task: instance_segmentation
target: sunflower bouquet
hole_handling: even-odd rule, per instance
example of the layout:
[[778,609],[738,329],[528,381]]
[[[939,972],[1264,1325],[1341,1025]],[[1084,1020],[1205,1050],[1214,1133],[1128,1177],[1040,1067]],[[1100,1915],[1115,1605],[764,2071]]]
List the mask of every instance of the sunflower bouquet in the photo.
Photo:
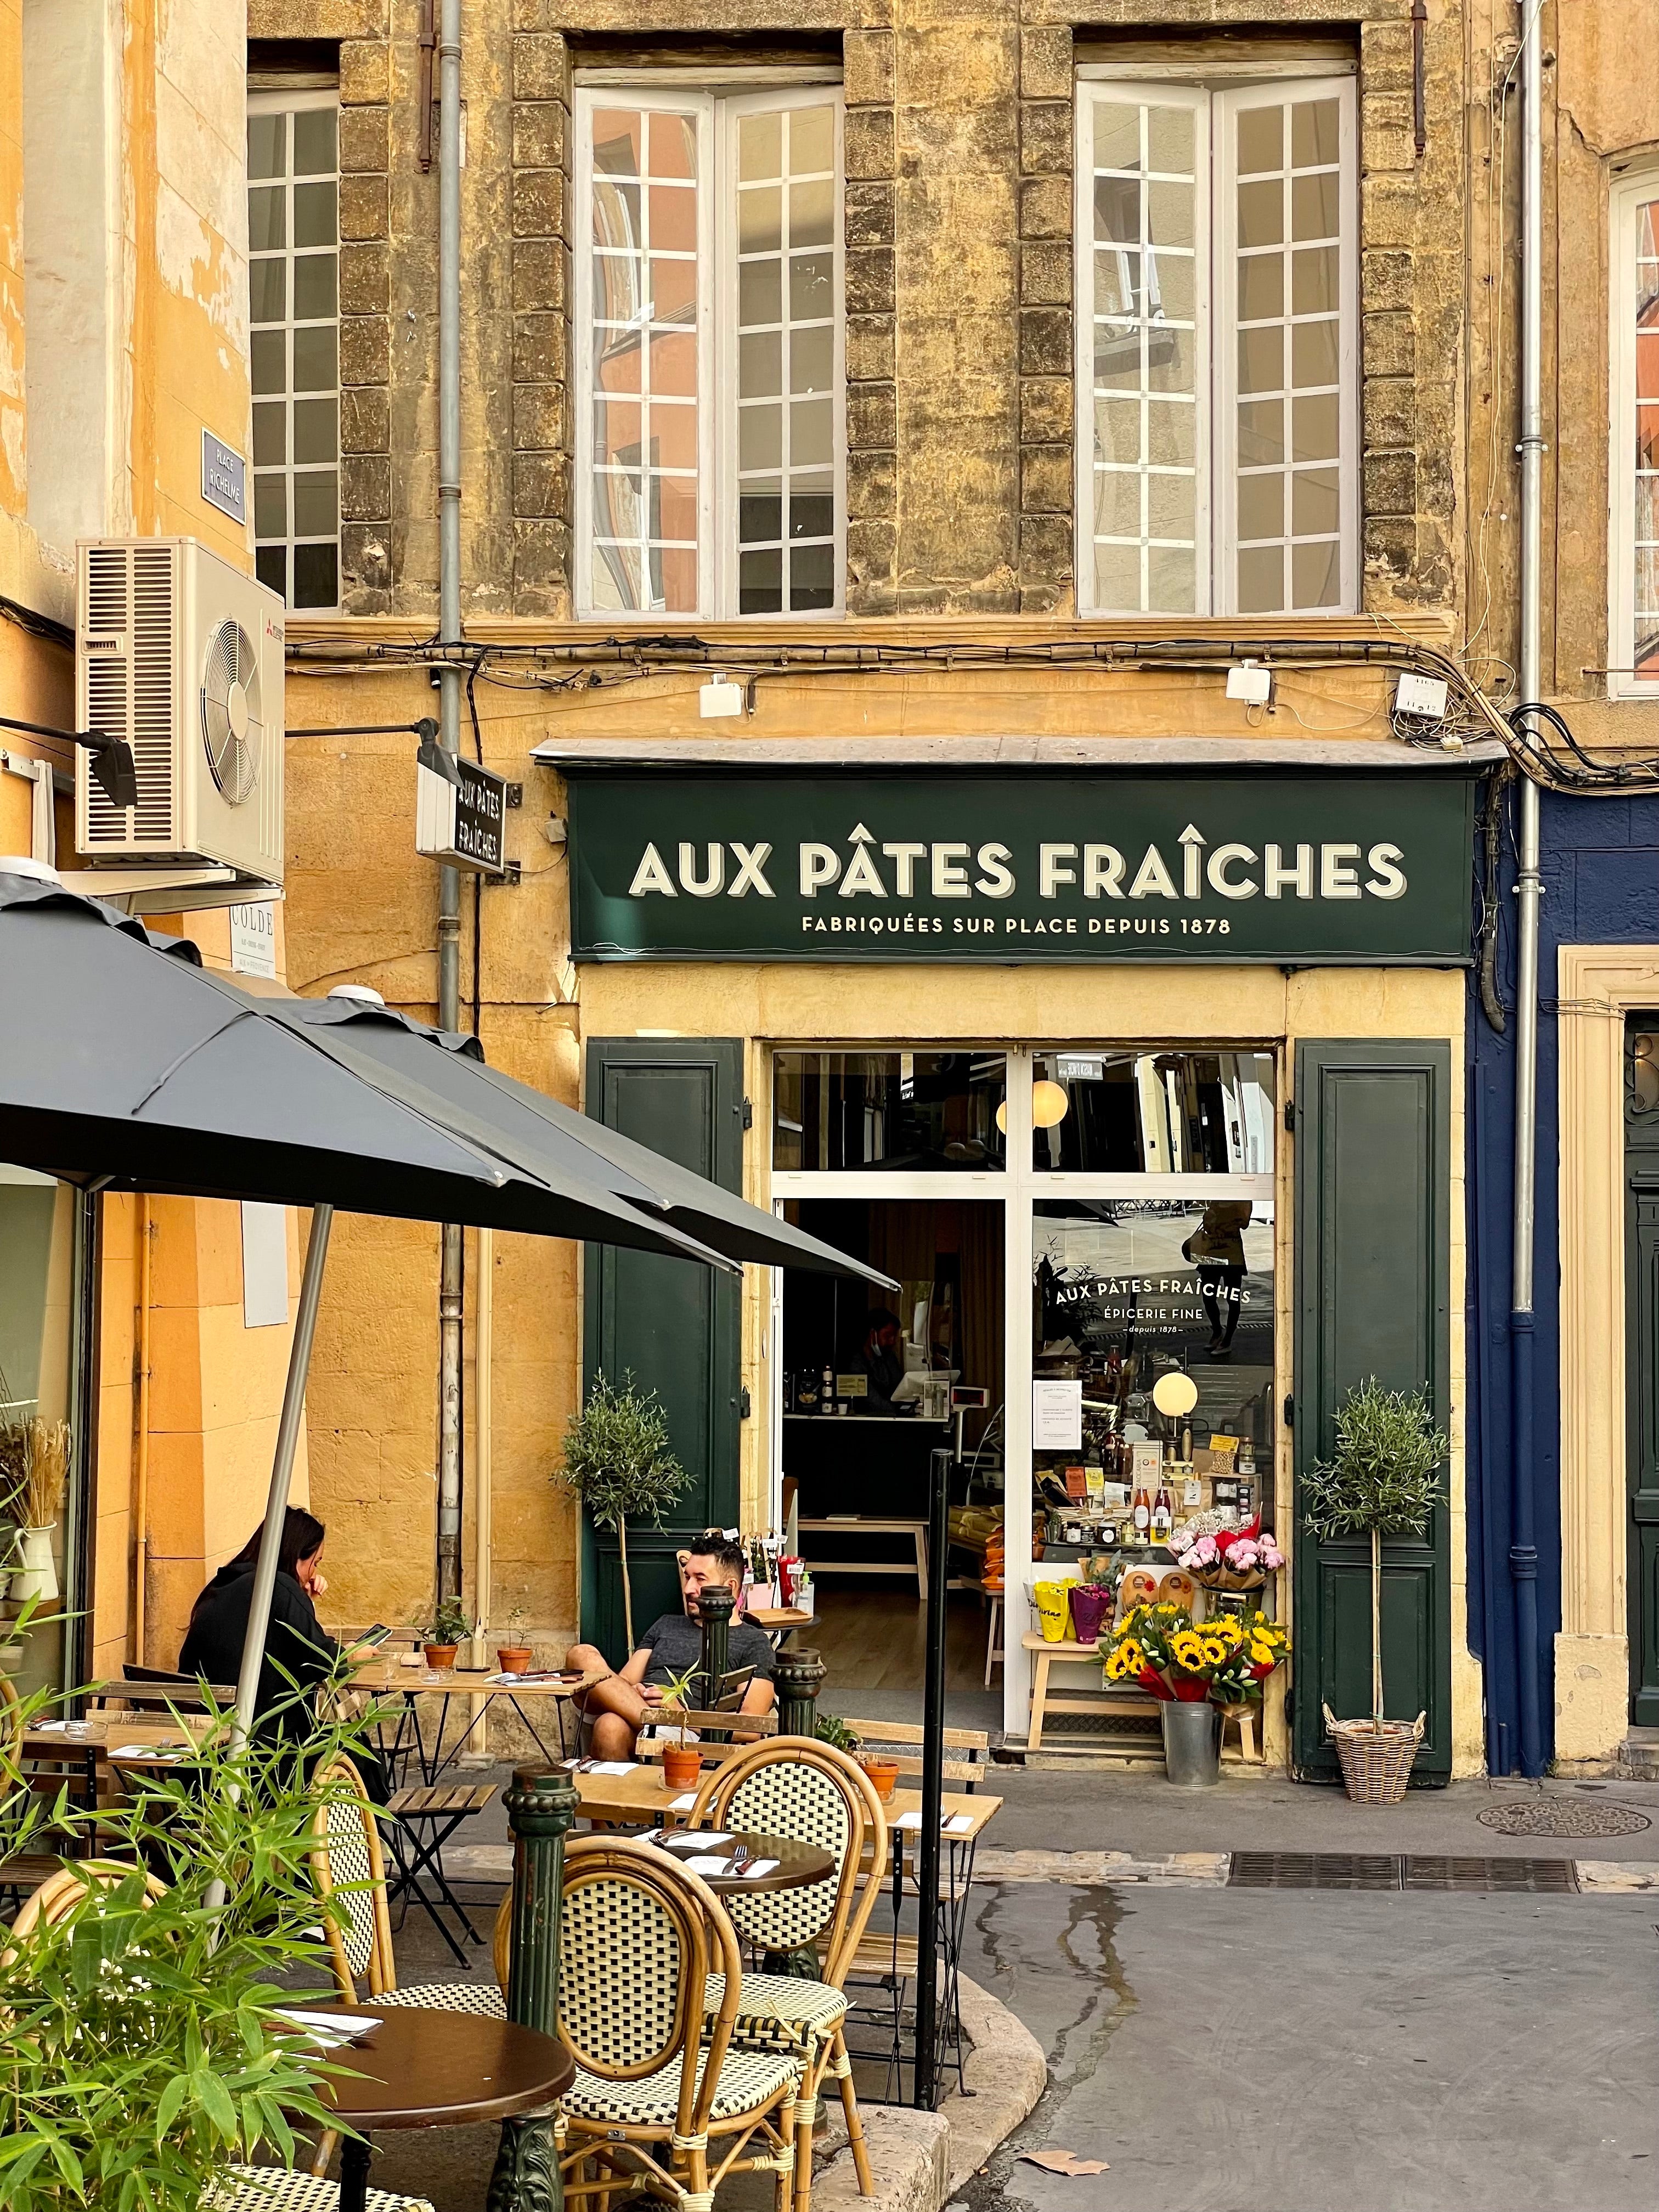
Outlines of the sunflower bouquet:
[[1197,1625],[1186,1607],[1167,1603],[1136,1606],[1115,1626],[1103,1664],[1109,1684],[1136,1683],[1161,1702],[1242,1703],[1261,1695],[1261,1686],[1289,1650],[1289,1638],[1283,1628],[1255,1614],[1243,1620],[1226,1613]]

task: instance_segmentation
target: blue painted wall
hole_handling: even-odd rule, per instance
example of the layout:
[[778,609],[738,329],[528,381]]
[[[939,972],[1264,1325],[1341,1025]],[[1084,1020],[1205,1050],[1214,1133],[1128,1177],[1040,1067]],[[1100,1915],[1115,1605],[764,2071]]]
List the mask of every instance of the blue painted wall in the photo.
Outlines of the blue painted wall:
[[1470,975],[1468,1161],[1469,1205],[1468,1506],[1470,1644],[1485,1662],[1487,1762],[1494,1773],[1518,1771],[1517,1668],[1526,1662],[1537,1668],[1546,1761],[1553,1752],[1553,1638],[1560,1626],[1559,1103],[1558,948],[1565,943],[1659,943],[1659,796],[1592,799],[1542,794],[1540,821],[1544,896],[1540,926],[1535,1326],[1534,1495],[1539,1574],[1539,1649],[1524,1658],[1516,1650],[1509,1553],[1511,1506],[1509,1315],[1512,1196],[1515,960],[1515,791],[1507,793],[1498,883],[1498,988],[1510,1020],[1505,1036],[1495,1035],[1480,1008],[1478,975]]

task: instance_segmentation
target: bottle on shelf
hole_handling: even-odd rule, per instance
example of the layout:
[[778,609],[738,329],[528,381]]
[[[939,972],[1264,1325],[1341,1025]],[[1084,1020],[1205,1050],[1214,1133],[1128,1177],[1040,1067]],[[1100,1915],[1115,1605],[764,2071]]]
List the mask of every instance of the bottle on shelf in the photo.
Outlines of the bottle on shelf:
[[826,1360],[821,1373],[819,1409],[821,1413],[832,1414],[836,1409],[836,1380],[833,1364]]
[[1135,1541],[1144,1543],[1150,1541],[1152,1515],[1152,1508],[1146,1486],[1143,1483],[1134,1491],[1132,1515]]
[[1154,1543],[1166,1542],[1173,1529],[1173,1510],[1171,1494],[1167,1480],[1161,1480],[1152,1510],[1151,1523],[1152,1539]]

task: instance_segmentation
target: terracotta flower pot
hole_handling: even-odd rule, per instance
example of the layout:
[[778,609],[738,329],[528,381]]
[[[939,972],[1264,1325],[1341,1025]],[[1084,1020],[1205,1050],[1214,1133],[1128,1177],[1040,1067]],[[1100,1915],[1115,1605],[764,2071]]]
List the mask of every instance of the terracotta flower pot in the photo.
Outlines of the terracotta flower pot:
[[858,1763],[871,1781],[879,1799],[884,1803],[892,1798],[898,1778],[899,1768],[896,1759],[878,1755],[866,1755],[859,1757]]
[[504,1674],[522,1674],[529,1671],[532,1663],[534,1655],[532,1647],[518,1646],[497,1647],[496,1655],[500,1671]]
[[423,1646],[426,1665],[431,1671],[453,1671],[459,1648],[459,1644],[440,1644],[428,1643]]
[[701,1771],[701,1756],[697,1747],[671,1744],[665,1747],[663,1762],[665,1781],[670,1790],[678,1793],[697,1786]]

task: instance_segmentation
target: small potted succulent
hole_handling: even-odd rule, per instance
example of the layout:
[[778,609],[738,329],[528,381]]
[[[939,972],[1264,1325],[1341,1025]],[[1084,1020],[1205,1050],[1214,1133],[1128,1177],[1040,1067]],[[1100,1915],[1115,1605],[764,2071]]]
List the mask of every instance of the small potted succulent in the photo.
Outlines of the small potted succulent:
[[685,1736],[686,1701],[693,1681],[699,1678],[700,1667],[693,1666],[663,1686],[660,1710],[673,1708],[678,1721],[678,1742],[665,1742],[663,1758],[664,1777],[667,1787],[677,1793],[696,1787],[701,1771],[701,1752],[696,1743],[688,1744]]
[[422,1632],[426,1664],[432,1671],[452,1671],[455,1666],[459,1644],[473,1636],[474,1628],[459,1601],[452,1597],[437,1601],[428,1626]]
[[497,1646],[496,1654],[499,1668],[502,1674],[522,1674],[529,1671],[533,1662],[533,1649],[524,1640],[522,1632],[526,1609],[515,1606],[508,1613],[505,1631],[505,1640]]

